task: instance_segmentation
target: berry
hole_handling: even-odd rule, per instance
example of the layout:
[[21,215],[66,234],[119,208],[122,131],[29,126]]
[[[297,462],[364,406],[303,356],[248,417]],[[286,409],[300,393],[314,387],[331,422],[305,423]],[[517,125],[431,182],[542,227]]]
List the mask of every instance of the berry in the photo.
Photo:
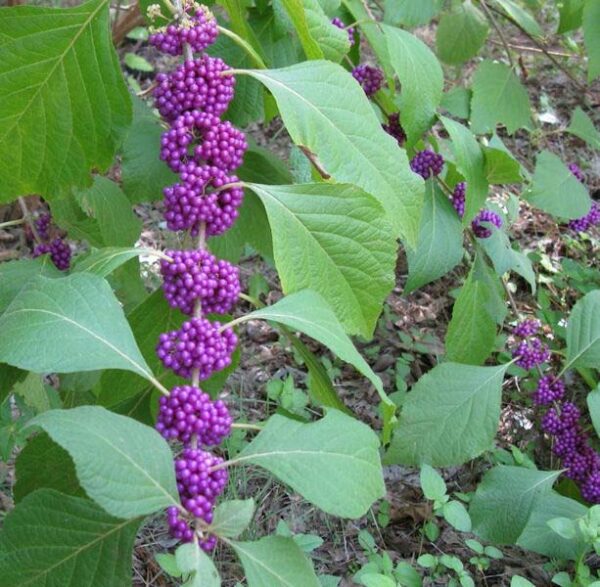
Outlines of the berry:
[[192,18],[185,12],[181,22],[169,25],[149,36],[149,43],[157,48],[161,52],[174,56],[178,56],[183,54],[183,47],[185,43],[189,44],[193,52],[201,52],[214,43],[218,34],[217,22],[213,15],[205,7],[201,7]]
[[204,55],[200,58],[192,61],[187,61],[180,65],[170,74],[158,74],[156,78],[157,86],[153,93],[156,107],[164,118],[168,120],[174,120],[184,112],[197,109],[205,113],[220,116],[226,111],[233,97],[234,91],[235,79],[234,75],[221,75],[230,69],[221,59]]
[[600,503],[600,470],[596,469],[596,470],[590,473],[585,481],[581,487],[582,494],[584,498],[589,502],[595,504]]
[[196,300],[200,300],[203,313],[214,313],[225,314],[231,310],[239,297],[241,290],[238,268],[224,260],[218,260],[208,252],[203,250],[191,250],[187,251],[166,251],[167,255],[172,258],[173,262],[162,260],[160,267],[163,278],[163,288],[167,301],[171,307],[178,308],[184,313],[189,315],[193,313]]
[[180,173],[182,182],[164,189],[165,216],[169,230],[190,230],[193,235],[197,235],[201,224],[206,223],[206,235],[213,236],[225,232],[234,222],[238,216],[238,209],[241,205],[243,200],[243,189],[238,186],[233,186],[222,189],[226,185],[240,182],[236,176],[229,176],[219,168],[212,166],[199,166],[194,163],[190,163],[183,167]]
[[156,428],[165,439],[176,439],[187,445],[194,435],[199,444],[206,446],[218,445],[231,431],[232,418],[223,402],[219,400],[213,402],[208,394],[196,387],[186,385],[173,388],[169,396],[162,396],[159,401],[159,410]]
[[575,232],[585,232],[590,228],[599,224],[600,224],[600,206],[596,201],[592,202],[590,211],[584,216],[577,219],[572,220],[568,223],[568,227]]
[[48,213],[42,213],[35,221],[35,226],[38,233],[41,239],[45,240],[49,240],[49,228],[51,221],[51,215]]
[[581,183],[585,183],[585,176],[579,166],[575,163],[568,164],[568,168],[571,172]]
[[514,327],[512,331],[513,335],[518,337],[525,338],[532,336],[538,333],[541,326],[541,322],[537,319],[525,319],[520,322]]
[[548,347],[542,343],[540,339],[536,337],[533,337],[527,340],[523,340],[512,352],[512,357],[518,359],[514,362],[524,369],[529,370],[549,360],[550,356],[550,351]]
[[400,147],[406,140],[406,135],[400,123],[399,113],[393,113],[388,116],[388,123],[382,125],[382,128],[390,135],[397,140]]
[[331,20],[331,24],[342,30],[347,30],[348,37],[351,48],[355,43],[354,37],[355,35],[355,29],[352,27],[347,27],[340,18],[335,17]]
[[33,258],[49,253],[52,261],[57,268],[62,271],[68,270],[70,266],[70,262],[72,253],[69,244],[60,238],[56,238],[49,244],[41,244],[35,247],[33,254]]
[[533,396],[534,403],[538,405],[546,405],[560,400],[564,397],[565,391],[565,387],[563,382],[551,375],[546,375],[541,377],[538,383],[536,391]]
[[461,219],[464,215],[465,211],[466,195],[466,182],[460,182],[456,184],[451,197],[452,205]]
[[417,152],[410,162],[410,166],[412,171],[420,175],[425,179],[427,179],[431,176],[436,176],[440,174],[443,168],[444,162],[443,156],[429,149]]
[[474,233],[477,238],[489,238],[492,234],[492,230],[481,223],[485,222],[489,223],[501,229],[503,223],[501,217],[494,212],[488,209],[482,209],[473,220],[471,226]]
[[177,375],[186,378],[191,378],[193,370],[198,369],[200,380],[205,380],[214,372],[228,367],[231,363],[231,356],[237,344],[237,337],[231,328],[225,328],[220,332],[221,323],[215,323],[203,318],[194,318],[183,323],[181,329],[161,334],[156,350],[158,356],[166,368],[172,369]]
[[362,87],[367,96],[371,96],[377,92],[383,86],[384,80],[384,73],[380,68],[367,65],[359,65],[352,70],[352,75]]

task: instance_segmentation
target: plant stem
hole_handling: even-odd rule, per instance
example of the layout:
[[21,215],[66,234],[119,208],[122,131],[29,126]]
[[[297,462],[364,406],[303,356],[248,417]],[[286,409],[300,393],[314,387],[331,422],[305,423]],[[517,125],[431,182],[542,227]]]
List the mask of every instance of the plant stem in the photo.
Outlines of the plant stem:
[[[206,223],[201,223],[199,230],[198,240],[197,241],[196,248],[201,251],[205,249],[206,243]],[[194,305],[194,312],[193,314],[194,318],[202,318],[202,307],[200,298],[197,298]],[[200,372],[198,368],[192,370],[192,380],[191,382],[193,387],[198,387],[200,379]]]
[[0,229],[2,229],[22,224],[26,222],[25,218],[21,218],[15,220],[3,222],[4,223],[0,223]]
[[33,221],[24,198],[21,195],[18,199],[19,204],[23,214],[23,221],[27,222],[37,243],[42,243],[42,239],[41,239],[37,230],[35,226],[35,222]]
[[235,429],[251,430],[258,431],[262,431],[263,427],[255,424],[245,423],[233,423],[231,427]]
[[487,4],[485,0],[480,0],[480,3],[488,19],[499,36],[504,47],[510,64],[511,68],[514,68],[514,61],[507,41],[501,28],[498,24],[493,14]]
[[230,38],[237,44],[247,52],[249,56],[253,59],[257,67],[261,69],[267,69],[267,66],[259,55],[249,43],[241,37],[232,31],[226,28],[219,25],[218,28],[219,32]]
[[153,376],[149,378],[149,380],[157,389],[160,393],[166,396],[170,396],[170,391],[164,386]]

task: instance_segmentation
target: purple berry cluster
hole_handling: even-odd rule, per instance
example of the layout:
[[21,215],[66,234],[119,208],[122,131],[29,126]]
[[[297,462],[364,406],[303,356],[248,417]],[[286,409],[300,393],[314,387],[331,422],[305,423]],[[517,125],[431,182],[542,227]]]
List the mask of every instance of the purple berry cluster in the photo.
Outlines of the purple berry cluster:
[[[594,201],[589,212],[585,215],[579,218],[571,220],[568,224],[568,228],[577,233],[588,231],[592,227],[600,225],[600,205]],[[571,172],[581,183],[585,183],[585,176],[577,164],[572,163],[567,166]]]
[[347,31],[349,41],[351,48],[355,43],[355,29],[352,27],[347,27],[340,18],[334,17],[331,21],[331,23],[338,28]]
[[466,182],[460,182],[456,184],[456,185],[451,196],[451,202],[459,217],[463,218],[465,212],[466,194]]
[[69,244],[61,236],[50,240],[50,228],[52,219],[50,213],[42,213],[34,222],[38,235],[42,241],[35,246],[32,255],[35,258],[47,254],[49,254],[52,261],[56,268],[62,271],[67,271],[70,267],[72,252]]
[[156,31],[149,38],[149,43],[162,52],[174,56],[179,56],[183,54],[184,45],[188,44],[193,52],[201,52],[214,43],[218,34],[217,22],[214,16],[203,5],[191,17],[188,13],[192,7],[192,3],[188,2],[177,24],[171,24]]
[[444,164],[444,159],[442,155],[430,149],[426,149],[422,151],[417,152],[410,162],[410,166],[413,172],[416,173],[425,179],[441,174]]
[[[573,480],[578,484],[585,499],[592,503],[600,503],[600,457],[592,447],[588,436],[580,423],[581,413],[575,404],[565,400],[566,391],[564,383],[559,377],[546,372],[540,376],[532,398],[534,406],[541,411],[541,426],[543,431],[552,438],[552,451],[562,462],[562,467],[566,469],[565,475]],[[550,353],[537,336],[542,323],[535,319],[525,319],[515,326],[513,333],[519,343],[513,351],[513,357],[520,357],[516,362],[528,368],[538,367],[549,359]],[[519,363],[524,358],[525,364]]]
[[215,19],[205,7],[200,7],[191,18],[186,11],[175,22],[153,36],[151,42],[160,50],[172,55],[186,55],[186,60],[171,73],[157,75],[154,93],[155,106],[170,126],[161,139],[161,159],[180,177],[178,182],[164,189],[164,214],[169,230],[187,232],[198,241],[194,250],[168,250],[160,265],[164,293],[169,305],[191,317],[180,328],[160,335],[156,351],[164,366],[180,376],[191,380],[191,384],[178,386],[160,400],[156,427],[164,438],[182,443],[183,451],[175,462],[176,478],[182,506],[168,509],[167,518],[172,535],[184,541],[198,540],[199,546],[208,551],[215,547],[216,541],[209,528],[216,499],[224,491],[228,477],[223,460],[205,449],[219,445],[231,432],[232,418],[223,400],[212,400],[199,386],[199,382],[230,365],[238,339],[231,328],[206,318],[209,313],[225,314],[232,310],[241,292],[238,268],[223,260],[219,260],[205,249],[205,238],[223,233],[234,223],[243,199],[243,190],[238,179],[232,172],[241,165],[247,146],[244,133],[219,118],[226,110],[233,96],[235,80],[222,60],[204,54],[197,58],[187,58],[191,52],[202,51],[216,39],[218,30]]
[[482,223],[488,223],[493,225],[497,228],[501,228],[503,223],[501,217],[496,213],[488,209],[482,209],[474,218],[471,225],[473,232],[477,238],[489,238],[492,234],[492,229]]
[[364,64],[355,67],[352,71],[352,75],[361,86],[368,97],[372,96],[382,87],[385,79],[383,71],[380,68]]
[[568,165],[569,172],[570,171],[581,183],[585,183],[585,176],[583,172],[580,168],[576,163],[572,163]]
[[387,124],[383,124],[382,127],[389,135],[396,139],[396,140],[401,147],[406,140],[407,137],[403,128],[401,125],[400,120],[399,113],[396,112],[389,115]]

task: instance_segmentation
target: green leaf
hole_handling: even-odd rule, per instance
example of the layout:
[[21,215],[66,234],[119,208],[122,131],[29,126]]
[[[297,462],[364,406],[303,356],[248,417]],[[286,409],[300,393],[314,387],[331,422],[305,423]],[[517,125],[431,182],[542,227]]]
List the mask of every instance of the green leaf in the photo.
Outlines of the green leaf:
[[232,500],[223,502],[216,506],[211,525],[211,532],[218,536],[230,537],[233,538],[239,536],[249,525],[254,515],[255,507],[255,502],[252,498],[243,500]]
[[585,45],[588,56],[588,82],[594,81],[600,74],[600,3],[595,0],[587,0],[584,6],[583,13],[583,28]]
[[544,34],[540,26],[533,16],[518,4],[512,0],[494,0],[501,8],[529,34],[535,37],[543,37]]
[[520,576],[514,575],[511,579],[510,587],[535,587],[535,585],[526,579]]
[[502,380],[507,366],[485,367],[470,366],[453,363],[442,363],[420,378],[406,397],[390,448],[385,458],[385,463],[400,463],[410,465],[426,463],[439,467],[462,464],[491,448],[498,425],[500,413]]
[[433,468],[426,464],[421,465],[420,478],[420,483],[424,496],[428,499],[433,501],[438,500],[438,501],[445,497],[447,489],[446,484],[440,474]]
[[380,574],[370,573],[361,574],[360,579],[360,583],[366,587],[397,587],[397,583],[390,578],[384,575]]
[[485,16],[468,0],[467,1],[442,14],[437,30],[436,41],[438,55],[441,60],[450,65],[458,65],[476,56],[486,40],[489,32],[489,26]]
[[452,317],[448,327],[445,343],[448,360],[456,362],[476,365],[483,364],[493,350],[496,336],[496,323],[488,308],[494,294],[480,264],[476,263],[472,268],[453,306]]
[[4,332],[0,340],[0,360],[24,369],[40,373],[51,372],[65,373],[109,368],[130,370],[152,381],[153,375],[140,353],[123,313],[108,284],[98,276],[82,273],[59,279],[49,279],[42,276],[36,278],[27,285],[0,318],[0,331]]
[[461,222],[449,199],[433,181],[426,181],[425,201],[417,247],[406,251],[409,265],[409,276],[405,288],[406,293],[418,288],[446,274],[460,262],[463,256],[463,235]]
[[498,544],[515,544],[525,528],[535,506],[541,499],[550,494],[553,483],[560,474],[560,470],[548,472],[525,468],[499,465],[488,471],[484,476],[471,503],[469,511],[473,524],[473,532],[485,540]]
[[575,560],[585,551],[586,547],[581,536],[577,536],[572,539],[566,539],[558,534],[548,525],[549,521],[558,517],[574,520],[580,518],[586,514],[587,508],[578,502],[553,492],[550,492],[539,497],[534,504],[530,515],[524,528],[517,541],[517,545],[543,555],[555,558]]
[[587,142],[589,146],[596,150],[600,150],[600,132],[597,128],[596,124],[590,118],[580,107],[577,107],[574,112],[567,131]]
[[219,574],[211,558],[195,543],[187,543],[178,547],[175,553],[176,561],[177,565],[182,573],[191,575],[190,579],[183,584],[182,587],[221,587],[221,580]]
[[532,204],[549,213],[562,218],[572,219],[581,217],[588,213],[591,205],[591,201],[586,188],[571,172],[559,157],[548,151],[542,151],[538,156],[531,188],[522,195]]
[[47,434],[43,433],[37,435],[31,439],[17,457],[15,473],[17,480],[13,489],[15,500],[18,503],[31,493],[41,488],[52,489],[64,494],[80,497],[85,497],[85,493],[81,487],[77,478],[73,462],[67,451],[51,440]]
[[457,530],[461,532],[471,532],[471,519],[464,505],[457,501],[449,501],[443,505],[443,515],[446,521]]
[[45,587],[58,584],[62,587],[131,587],[131,560],[134,540],[140,519],[120,520],[109,516],[91,501],[62,494],[52,490],[43,489],[30,494],[6,517],[0,539],[0,572],[3,587]]
[[137,97],[133,99],[134,111],[134,116],[132,125],[123,143],[121,151],[122,155],[121,176],[123,190],[131,203],[147,202],[159,200],[163,195],[163,188],[177,181],[177,177],[166,164],[158,161],[161,136],[163,132],[158,119],[144,102]]
[[273,235],[274,257],[284,293],[292,293],[308,288],[315,290],[328,302],[347,331],[367,338],[371,337],[385,299],[393,287],[396,248],[391,227],[387,221],[383,210],[374,199],[355,186],[336,184],[304,184],[288,186],[248,185],[257,194],[265,207]]
[[42,275],[49,278],[58,278],[65,275],[56,268],[51,261],[49,255],[44,255],[35,259],[21,259],[9,262],[5,262],[0,265],[0,315],[8,307],[13,300],[26,284],[35,278]]
[[498,123],[503,124],[511,135],[520,128],[531,128],[530,104],[527,92],[511,69],[507,65],[485,60],[479,66],[474,76],[473,83],[473,94],[471,116],[472,131],[476,134],[480,134],[494,131]]
[[450,137],[451,146],[455,156],[457,169],[464,176],[467,183],[465,211],[463,223],[468,223],[479,211],[485,202],[488,192],[488,184],[485,171],[485,158],[482,149],[472,133],[467,127],[455,121],[445,117],[440,117]]
[[15,383],[25,378],[27,374],[27,372],[4,363],[0,363],[0,406],[10,394]]
[[598,437],[600,437],[600,384],[595,390],[594,390],[589,393],[586,398],[589,412],[595,430]]
[[443,73],[437,58],[425,44],[415,36],[408,32],[397,28],[384,25],[383,27],[392,64],[401,84],[399,107],[402,114],[402,124],[407,134],[407,147],[413,146],[430,127],[433,121],[436,110],[441,101],[443,92]]
[[444,93],[441,103],[441,107],[446,110],[455,117],[467,120],[470,116],[470,106],[472,95],[472,90],[458,86],[457,86]]
[[74,461],[79,481],[89,497],[98,503],[107,512],[118,517],[129,518],[149,514],[179,503],[171,451],[165,440],[154,429],[139,423],[132,419],[110,412],[99,406],[82,406],[68,410],[52,410],[38,416],[29,422],[28,428],[40,426],[58,444],[68,452]]
[[341,517],[358,518],[365,514],[373,503],[384,495],[385,490],[378,451],[379,439],[369,427],[334,409],[328,411],[324,418],[314,423],[303,423],[277,415],[271,417],[264,428],[233,462],[256,464],[266,469],[323,511]]
[[583,8],[585,4],[585,0],[561,0],[558,4],[560,19],[559,26],[557,32],[559,34],[563,34],[572,30],[577,29],[582,26]]
[[39,374],[33,373],[29,373],[23,382],[16,383],[13,389],[13,393],[22,397],[26,405],[33,409],[36,414],[41,413],[52,408],[49,395],[44,386],[42,378]]
[[310,60],[321,59],[324,57],[323,51],[312,34],[304,4],[302,0],[280,0],[295,28],[306,57]]
[[314,571],[312,564],[292,538],[279,536],[267,536],[255,542],[231,542],[232,546],[243,565],[249,587],[321,587]]
[[485,159],[485,172],[487,180],[490,184],[513,184],[522,182],[521,167],[518,161],[512,157],[510,153],[502,149],[487,147],[483,148]]
[[440,0],[422,0],[418,2],[414,2],[414,0],[386,0],[385,7],[384,22],[393,25],[402,25],[411,28],[427,24],[438,12],[441,4]]
[[73,272],[82,272],[91,273],[100,277],[106,277],[118,268],[128,261],[134,258],[147,255],[152,256],[158,256],[157,251],[152,249],[120,247],[105,247],[105,248],[94,250],[90,254],[77,258],[73,268]]
[[339,62],[350,48],[350,44],[347,32],[334,26],[323,10],[318,0],[303,0],[304,10],[309,30],[311,35],[318,43],[322,51],[324,58],[335,62]]
[[596,290],[589,293],[577,302],[571,312],[567,327],[567,357],[569,366],[600,368],[600,290]]
[[132,52],[127,52],[124,57],[124,62],[127,67],[133,70],[137,71],[146,72],[150,72],[154,71],[154,67],[148,60],[143,57]]
[[370,380],[384,401],[389,401],[385,393],[380,379],[373,371],[356,349],[341,327],[339,322],[331,309],[320,295],[310,290],[305,290],[286,296],[273,305],[252,312],[246,315],[244,319],[262,319],[276,322],[302,332],[322,343],[341,359],[351,364],[362,374]]
[[112,164],[115,150],[131,120],[131,104],[110,35],[108,0],[93,0],[74,8],[61,9],[32,6],[18,6],[4,10],[0,24],[0,109],[0,201],[9,201],[22,194],[37,193],[49,199],[68,186],[89,184],[91,168],[106,169]]
[[274,95],[289,134],[295,143],[304,146],[316,155],[325,171],[337,181],[351,183],[371,194],[382,204],[395,230],[409,245],[415,245],[418,232],[422,199],[422,181],[410,170],[405,152],[399,148],[396,141],[383,130],[364,92],[351,75],[341,67],[329,62],[319,61],[299,64],[284,69],[247,72],[267,86]]

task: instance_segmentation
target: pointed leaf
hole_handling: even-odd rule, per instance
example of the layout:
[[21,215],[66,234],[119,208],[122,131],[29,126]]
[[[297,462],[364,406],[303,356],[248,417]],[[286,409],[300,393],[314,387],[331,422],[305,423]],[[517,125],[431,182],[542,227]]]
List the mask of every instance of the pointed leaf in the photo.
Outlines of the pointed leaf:
[[363,91],[351,75],[338,65],[324,61],[297,64],[283,69],[247,72],[267,86],[274,95],[287,129],[295,143],[306,147],[316,155],[323,169],[337,181],[352,183],[374,196],[383,206],[396,232],[410,244],[415,244],[418,231],[422,199],[422,182],[410,170],[405,152],[398,148],[397,142],[383,130]]
[[369,427],[336,410],[329,410],[324,418],[316,422],[306,424],[277,415],[271,417],[264,428],[233,462],[260,465],[325,512],[341,517],[358,518],[367,512],[372,503],[384,495],[385,490],[378,451],[379,439]]
[[178,567],[181,572],[192,576],[181,587],[221,587],[221,580],[219,574],[212,560],[197,544],[191,543],[180,545],[175,553],[176,561]]
[[82,257],[78,257],[73,267],[73,272],[81,272],[92,273],[101,277],[106,277],[129,260],[141,256],[159,256],[159,253],[153,249],[118,247],[105,247],[105,248],[94,250],[89,254]]
[[414,0],[386,0],[385,5],[385,9],[384,22],[394,25],[402,25],[411,28],[427,24],[437,13],[440,10],[441,4],[440,0],[422,0],[418,2],[414,2]]
[[589,146],[596,150],[600,150],[600,132],[597,126],[583,110],[579,107],[577,107],[574,112],[567,131],[587,142]]
[[255,507],[255,502],[252,498],[243,500],[232,500],[223,502],[217,505],[214,511],[213,520],[211,524],[211,532],[218,536],[231,537],[237,537],[248,527],[254,515]]
[[0,21],[0,101],[0,201],[9,201],[22,194],[37,193],[48,199],[55,197],[56,193],[72,185],[82,186],[89,183],[89,171],[93,168],[107,169],[112,163],[115,149],[131,119],[131,104],[110,36],[108,0],[93,0],[76,7],[63,9],[22,6],[3,9]]
[[4,334],[0,339],[0,360],[22,368],[40,373],[51,372],[65,373],[109,368],[130,370],[152,381],[153,376],[138,349],[122,310],[109,286],[102,278],[89,274],[76,274],[60,279],[49,279],[41,276],[30,282],[0,318],[0,330]]
[[132,419],[108,411],[98,406],[82,406],[68,410],[51,410],[31,420],[27,427],[39,426],[44,429],[52,439],[70,454],[74,462],[79,480],[87,495],[109,513],[118,517],[129,518],[149,514],[179,503],[172,456],[168,443],[154,429],[139,423]]
[[131,560],[134,540],[140,519],[122,520],[111,517],[90,500],[65,495],[52,490],[44,489],[30,494],[6,517],[0,537],[0,573],[3,587],[45,587],[58,584],[62,587],[130,587],[132,583]]
[[533,16],[518,4],[512,0],[494,0],[494,2],[501,6],[504,11],[514,20],[519,23],[524,30],[531,35],[535,37],[543,37],[544,33],[538,23]]
[[249,587],[321,587],[314,571],[312,564],[292,538],[279,536],[267,536],[255,542],[232,542],[231,544],[243,565]]
[[570,366],[600,368],[600,291],[596,290],[589,293],[576,303],[572,310],[567,327],[567,358]]
[[420,378],[406,397],[390,448],[384,462],[414,465],[426,463],[436,467],[442,467],[461,464],[477,456],[492,446],[499,422],[501,398],[501,388],[506,365],[491,367],[480,367],[449,363],[442,363]]
[[291,186],[248,185],[259,196],[265,207],[273,235],[275,262],[285,294],[309,288],[321,294],[330,305],[348,332],[370,338],[382,308],[383,302],[393,287],[396,250],[392,228],[386,220],[384,211],[374,199],[355,186],[336,184],[303,184]]

